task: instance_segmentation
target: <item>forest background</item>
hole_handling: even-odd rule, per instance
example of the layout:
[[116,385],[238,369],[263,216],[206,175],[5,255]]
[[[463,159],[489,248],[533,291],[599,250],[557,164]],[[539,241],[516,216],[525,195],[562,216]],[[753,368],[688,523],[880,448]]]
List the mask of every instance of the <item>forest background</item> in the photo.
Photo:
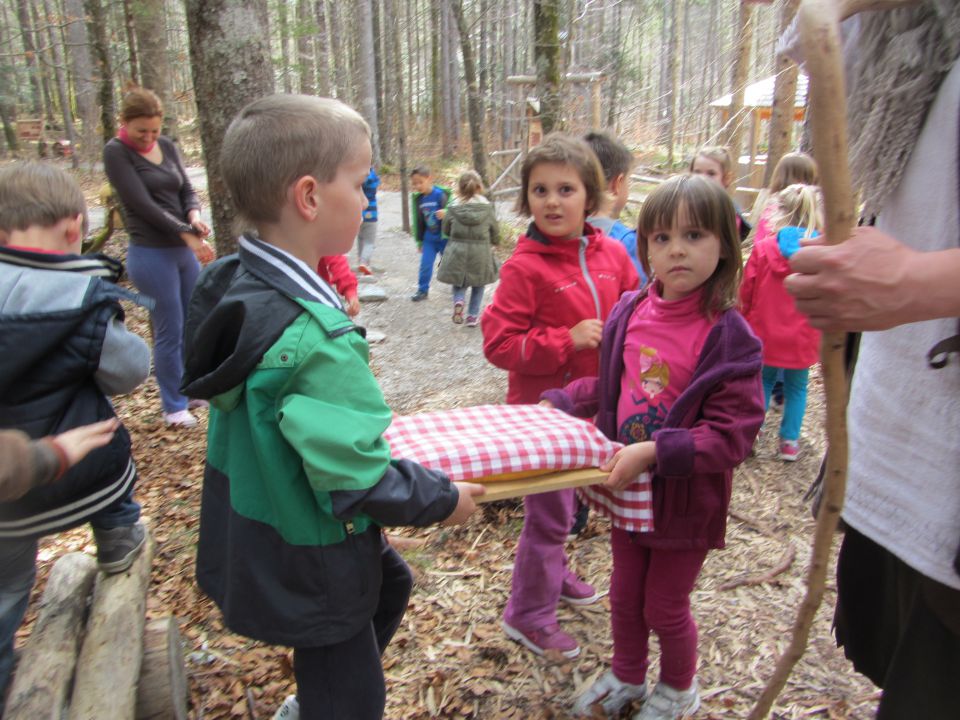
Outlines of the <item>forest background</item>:
[[[508,194],[511,184],[503,171],[530,141],[531,127],[580,131],[603,126],[617,133],[645,164],[670,170],[701,144],[726,144],[737,158],[755,133],[770,168],[792,142],[796,66],[775,56],[776,39],[796,10],[797,0],[739,2],[732,0],[277,0],[1,0],[0,5],[0,114],[4,132],[1,153],[19,156],[70,152],[73,168],[95,168],[104,142],[116,133],[117,102],[128,82],[155,89],[166,105],[164,132],[179,141],[187,160],[204,161],[209,174],[214,223],[222,252],[231,250],[230,209],[214,162],[226,124],[244,103],[269,92],[297,92],[337,97],[360,110],[373,127],[375,163],[384,175],[398,174],[404,192],[408,168],[426,162],[439,169],[469,163],[497,190]],[[755,130],[742,106],[746,85],[773,73],[777,78],[773,117]],[[710,101],[731,94],[727,123]]]

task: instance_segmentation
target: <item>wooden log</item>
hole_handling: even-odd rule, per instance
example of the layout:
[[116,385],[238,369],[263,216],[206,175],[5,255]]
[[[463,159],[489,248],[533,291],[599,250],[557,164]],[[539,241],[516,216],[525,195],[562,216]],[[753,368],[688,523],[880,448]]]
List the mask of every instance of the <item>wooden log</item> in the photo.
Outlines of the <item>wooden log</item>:
[[133,720],[135,711],[137,683],[140,673],[143,650],[146,596],[154,550],[154,542],[148,529],[142,551],[128,571],[111,575],[98,575],[85,637],[80,653],[68,717],[72,720],[101,720],[106,717],[115,720]]
[[21,657],[12,685],[4,716],[9,720],[59,720],[66,702],[76,663],[89,596],[97,571],[96,561],[84,553],[70,553],[57,560],[50,573],[33,630]]
[[135,716],[136,720],[187,720],[187,686],[185,665],[177,619],[172,615],[148,621],[144,633],[143,658],[138,685]]

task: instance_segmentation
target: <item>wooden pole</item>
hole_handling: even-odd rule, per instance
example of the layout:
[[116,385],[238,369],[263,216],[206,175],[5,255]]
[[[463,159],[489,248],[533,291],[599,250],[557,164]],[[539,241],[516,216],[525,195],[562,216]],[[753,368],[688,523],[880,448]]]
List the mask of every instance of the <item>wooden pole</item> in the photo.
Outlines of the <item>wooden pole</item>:
[[[846,99],[840,41],[838,7],[830,0],[804,0],[799,9],[799,30],[809,78],[809,103],[814,156],[819,166],[825,206],[825,237],[830,244],[837,244],[849,237],[855,221],[853,197],[847,160]],[[774,672],[749,716],[749,720],[766,718],[795,665],[805,652],[814,618],[823,598],[833,539],[844,502],[847,464],[847,436],[846,419],[847,389],[844,358],[846,335],[842,333],[823,333],[821,357],[827,407],[827,455],[823,498],[817,517],[812,554],[807,576],[807,591],[794,623],[790,644],[780,658]]]

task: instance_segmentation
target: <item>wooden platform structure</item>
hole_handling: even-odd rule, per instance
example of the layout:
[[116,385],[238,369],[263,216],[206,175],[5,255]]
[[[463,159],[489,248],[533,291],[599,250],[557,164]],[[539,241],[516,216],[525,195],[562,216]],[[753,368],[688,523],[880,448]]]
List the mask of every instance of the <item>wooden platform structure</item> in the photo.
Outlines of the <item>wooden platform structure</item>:
[[[712,101],[709,106],[715,108],[720,112],[723,125],[732,122],[745,122],[748,115],[750,124],[749,137],[749,151],[745,157],[738,158],[739,166],[740,184],[758,188],[762,185],[763,167],[757,149],[762,133],[762,125],[771,119],[774,90],[776,76],[770,76],[747,86],[744,93],[743,116],[731,119],[732,94],[727,94]],[[794,122],[803,122],[806,113],[808,78],[801,72],[798,76],[796,94],[794,104]]]

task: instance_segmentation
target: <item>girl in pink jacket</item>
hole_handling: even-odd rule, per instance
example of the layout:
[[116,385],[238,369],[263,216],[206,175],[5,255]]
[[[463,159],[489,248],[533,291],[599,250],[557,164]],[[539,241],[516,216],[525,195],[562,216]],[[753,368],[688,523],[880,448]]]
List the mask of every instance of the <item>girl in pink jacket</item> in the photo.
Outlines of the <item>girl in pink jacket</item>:
[[784,408],[779,433],[779,455],[782,460],[795,461],[800,453],[798,443],[806,406],[809,368],[819,360],[820,333],[809,325],[806,317],[797,311],[793,299],[784,288],[783,279],[791,273],[787,259],[800,247],[800,239],[817,236],[822,226],[821,204],[818,187],[794,183],[776,195],[776,209],[765,232],[757,234],[753,251],[746,265],[740,292],[741,311],[763,343],[763,382],[767,407],[777,375],[782,371],[784,384]]

